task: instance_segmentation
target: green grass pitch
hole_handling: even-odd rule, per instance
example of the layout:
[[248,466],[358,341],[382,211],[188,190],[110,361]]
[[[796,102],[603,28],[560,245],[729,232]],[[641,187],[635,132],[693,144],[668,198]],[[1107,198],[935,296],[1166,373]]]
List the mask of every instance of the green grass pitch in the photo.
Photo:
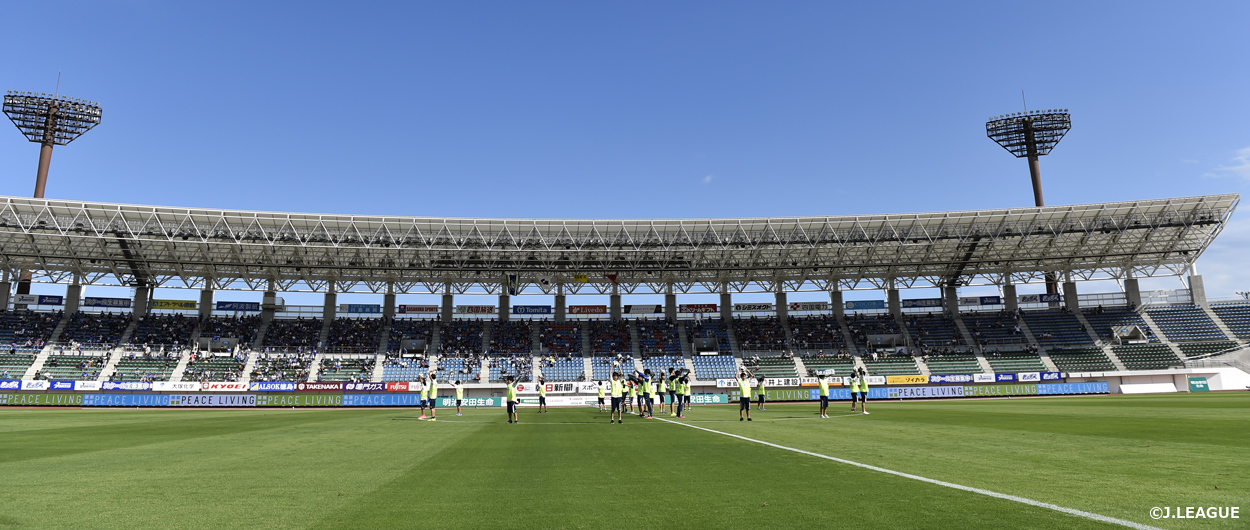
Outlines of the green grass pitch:
[[[461,418],[442,408],[437,422],[417,421],[417,410],[149,410],[0,409],[0,528],[1066,528],[1115,527],[1107,523],[879,472],[661,421],[628,417],[623,425],[608,425],[606,414],[587,409],[521,410],[521,425],[506,425],[503,410],[468,410]],[[849,415],[844,402],[831,405],[832,419],[818,419],[813,404],[772,404],[751,423],[737,421],[736,406],[696,406],[685,422],[705,428],[947,482],[984,489],[1163,528],[1247,528],[1250,508],[1250,393],[1205,394],[869,403],[870,415]],[[1148,510],[1156,506],[1241,506],[1239,520],[1151,520]]]

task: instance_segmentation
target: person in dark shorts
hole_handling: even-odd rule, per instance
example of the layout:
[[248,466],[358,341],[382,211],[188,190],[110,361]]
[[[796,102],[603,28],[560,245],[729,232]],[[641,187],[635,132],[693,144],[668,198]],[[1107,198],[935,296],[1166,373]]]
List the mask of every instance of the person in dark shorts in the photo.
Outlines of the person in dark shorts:
[[765,377],[761,375],[756,377],[758,384],[756,391],[758,397],[757,410],[765,410],[766,392]]
[[605,394],[604,383],[601,381],[597,381],[596,384],[597,389],[598,409],[599,412],[606,410],[605,405]]
[[745,421],[751,421],[751,402],[752,388],[751,381],[754,376],[748,371],[744,369],[738,376],[737,380],[740,390],[740,421],[743,421],[743,415],[745,412]]
[[512,376],[508,376],[506,380],[507,385],[506,394],[506,404],[509,424],[519,423],[519,419],[517,413],[517,391],[515,386],[515,382]]
[[618,372],[614,372],[610,383],[611,387],[611,401],[610,424],[614,421],[618,423],[623,423],[623,419],[622,404],[624,392],[624,386],[621,380],[621,374]]
[[462,382],[460,380],[456,380],[454,383],[456,398],[455,404],[457,412],[455,416],[462,416],[461,407],[463,399],[463,394],[464,390]]
[[829,384],[824,373],[817,374],[818,382],[820,406],[820,418],[829,418],[827,413],[829,398]]
[[428,405],[430,412],[430,421],[436,421],[436,406],[438,390],[438,386],[436,373],[431,372],[429,375],[429,382],[428,386],[429,390],[428,397]]
[[[668,390],[669,400],[671,404],[676,405],[682,396],[678,389],[680,381],[680,377],[675,369],[670,368],[668,376],[669,382]],[[670,407],[670,416],[680,416],[674,408]]]
[[547,412],[546,396],[545,379],[541,378],[538,381],[539,407],[538,413],[543,413]]
[[869,413],[866,409],[866,400],[869,390],[866,371],[862,368],[858,369],[860,374],[859,395],[860,408],[863,414],[867,415]]

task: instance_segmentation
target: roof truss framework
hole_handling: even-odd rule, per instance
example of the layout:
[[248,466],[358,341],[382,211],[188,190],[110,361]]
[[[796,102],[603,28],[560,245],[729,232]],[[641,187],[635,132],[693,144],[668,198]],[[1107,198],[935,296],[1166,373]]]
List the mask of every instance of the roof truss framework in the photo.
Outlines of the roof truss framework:
[[[37,281],[63,282],[76,275],[84,283],[196,288],[301,290],[385,293],[500,293],[507,274],[520,274],[522,293],[542,293],[537,280],[550,276],[570,294],[611,292],[613,273],[620,293],[702,292],[764,292],[843,289],[969,285],[1038,282],[1048,270],[1081,279],[1123,278],[1130,269],[1136,277],[1183,274],[1225,226],[1240,199],[1236,194],[1051,207],[886,215],[735,219],[579,220],[477,219],[328,215],[177,208],[0,197],[0,265],[13,278],[19,270],[35,271]],[[588,283],[575,282],[575,275],[587,275]]]

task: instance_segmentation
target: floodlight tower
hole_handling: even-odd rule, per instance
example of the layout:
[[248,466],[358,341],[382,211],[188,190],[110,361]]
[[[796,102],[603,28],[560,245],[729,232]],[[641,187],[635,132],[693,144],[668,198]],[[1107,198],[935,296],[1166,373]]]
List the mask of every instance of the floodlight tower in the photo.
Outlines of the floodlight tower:
[[[1070,116],[1067,109],[1053,109],[1042,111],[1029,111],[994,117],[986,123],[987,136],[1019,159],[1027,156],[1036,206],[1044,206],[1044,201],[1041,181],[1039,157],[1050,153],[1071,127]],[[1054,273],[1046,273],[1047,294],[1058,294],[1057,278]]]
[[[14,91],[8,91],[4,97],[3,111],[29,141],[41,144],[34,194],[35,198],[44,198],[48,170],[54,145],[66,145],[100,123],[101,109],[97,102],[86,101],[59,95]],[[30,284],[30,274],[26,271],[21,272],[17,294],[29,294]]]

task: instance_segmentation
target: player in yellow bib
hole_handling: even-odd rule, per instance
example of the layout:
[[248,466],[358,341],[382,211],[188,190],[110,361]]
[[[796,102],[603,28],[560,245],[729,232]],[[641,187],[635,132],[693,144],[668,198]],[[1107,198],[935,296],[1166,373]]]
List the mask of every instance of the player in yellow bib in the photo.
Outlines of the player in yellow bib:
[[515,386],[515,382],[512,376],[508,376],[506,380],[507,385],[506,394],[506,404],[509,424],[519,423],[519,419],[517,413],[517,391]]
[[764,376],[757,376],[758,386],[756,392],[758,401],[757,406],[758,410],[765,410],[766,392],[766,380]]
[[538,381],[539,407],[538,413],[543,413],[548,412],[547,407],[546,398],[547,394],[545,386],[545,379],[541,378]]
[[751,382],[754,374],[744,368],[742,372],[738,375],[737,382],[740,389],[740,422],[744,419],[743,415],[745,412],[745,421],[751,421],[751,403],[752,387]]
[[827,410],[829,399],[829,383],[824,373],[817,374],[819,390],[820,410],[820,418],[828,418]]
[[867,379],[867,373],[862,367],[859,371],[860,376],[859,381],[859,401],[862,414],[870,414],[866,409],[866,399],[869,392],[869,387]]
[[603,412],[605,409],[605,394],[604,383],[601,381],[597,381],[596,384],[597,389],[598,409],[599,412]]
[[611,401],[610,424],[614,421],[617,423],[623,423],[622,403],[624,395],[624,386],[621,380],[621,374],[618,372],[614,372],[610,383],[611,387]]
[[427,408],[429,391],[429,382],[426,375],[420,376],[421,389],[419,397],[421,412],[421,416],[417,419],[422,420],[427,419],[426,408]]
[[456,399],[455,403],[457,411],[456,416],[462,416],[461,407],[463,399],[464,389],[462,382],[460,380],[456,380],[454,384]]
[[430,421],[436,421],[436,406],[438,389],[437,374],[432,372],[429,375],[428,393],[427,398],[431,416]]

